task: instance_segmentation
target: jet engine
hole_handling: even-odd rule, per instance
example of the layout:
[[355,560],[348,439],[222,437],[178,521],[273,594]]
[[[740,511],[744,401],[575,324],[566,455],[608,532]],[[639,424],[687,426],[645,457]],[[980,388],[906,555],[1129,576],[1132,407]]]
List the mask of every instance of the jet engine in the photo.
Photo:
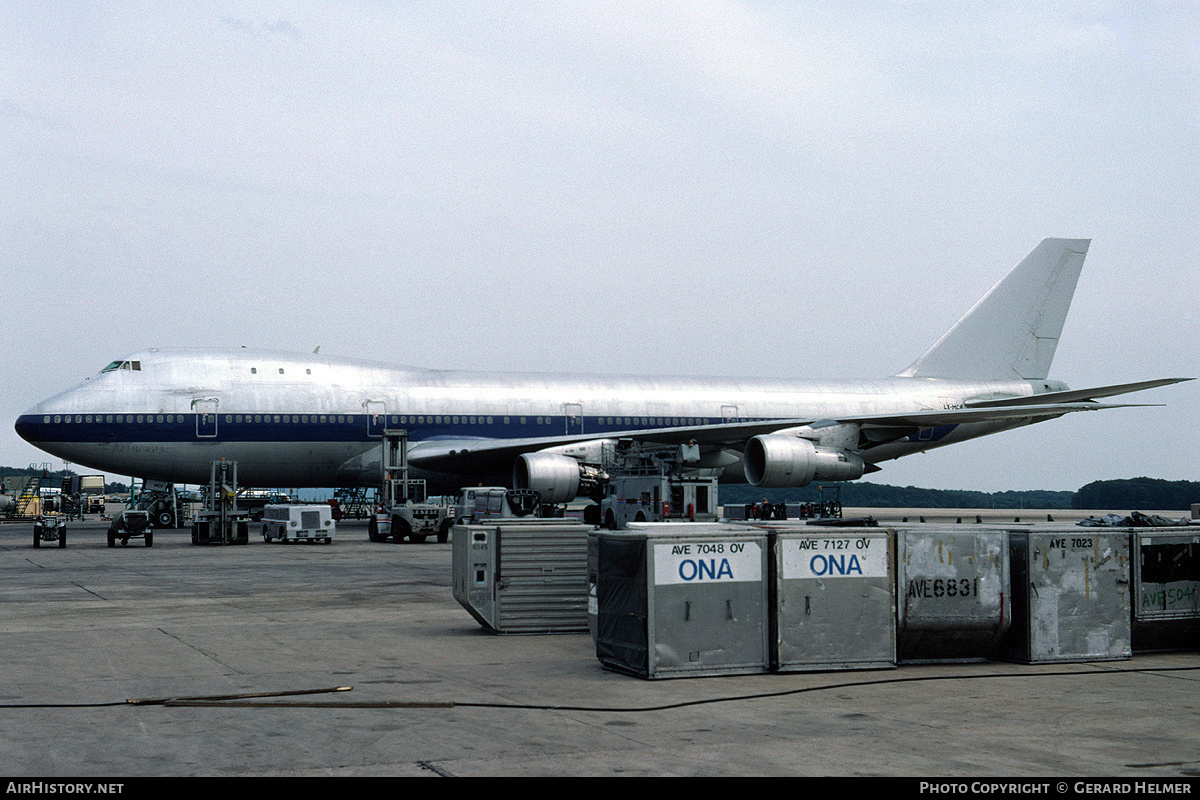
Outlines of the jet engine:
[[601,485],[605,477],[599,469],[582,464],[572,457],[551,453],[540,452],[523,454],[515,462],[513,472],[513,487],[519,489],[533,489],[539,493],[541,504],[558,504],[570,502],[582,494],[595,498],[600,494]]
[[806,439],[780,434],[767,434],[753,437],[748,442],[743,455],[745,476],[749,483],[757,487],[770,488],[802,487],[815,480],[845,481],[858,479],[866,471],[862,457],[852,451],[818,446]]

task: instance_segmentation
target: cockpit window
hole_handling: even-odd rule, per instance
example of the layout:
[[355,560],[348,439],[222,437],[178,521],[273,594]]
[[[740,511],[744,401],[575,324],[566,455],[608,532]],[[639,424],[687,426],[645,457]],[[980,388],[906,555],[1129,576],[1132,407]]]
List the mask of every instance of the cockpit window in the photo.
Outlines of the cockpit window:
[[120,360],[112,362],[101,370],[101,374],[121,369],[127,369],[140,371],[140,361]]

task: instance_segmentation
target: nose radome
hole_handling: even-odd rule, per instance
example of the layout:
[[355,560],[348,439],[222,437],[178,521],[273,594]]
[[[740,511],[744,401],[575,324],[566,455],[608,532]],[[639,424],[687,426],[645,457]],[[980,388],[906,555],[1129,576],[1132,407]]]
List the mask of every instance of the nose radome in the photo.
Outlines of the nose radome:
[[39,424],[41,424],[42,417],[40,406],[36,406],[18,417],[14,425],[17,434],[24,440],[32,444],[38,444],[38,439],[36,429]]

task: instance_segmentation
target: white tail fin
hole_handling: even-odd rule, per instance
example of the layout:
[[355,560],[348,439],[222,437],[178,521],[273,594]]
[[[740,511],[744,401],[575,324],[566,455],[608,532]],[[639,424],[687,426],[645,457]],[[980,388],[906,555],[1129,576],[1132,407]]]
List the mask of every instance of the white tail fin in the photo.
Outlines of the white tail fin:
[[937,343],[900,375],[907,377],[937,377],[987,380],[1004,379],[1042,380],[1047,377],[1090,241],[1086,239],[1060,239],[1046,238],[940,339]]

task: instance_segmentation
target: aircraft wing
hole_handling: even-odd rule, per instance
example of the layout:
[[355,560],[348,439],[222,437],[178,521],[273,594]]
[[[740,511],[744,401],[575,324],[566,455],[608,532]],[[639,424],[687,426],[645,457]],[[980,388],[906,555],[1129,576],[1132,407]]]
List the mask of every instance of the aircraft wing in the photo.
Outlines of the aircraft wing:
[[[650,444],[675,445],[692,442],[708,446],[742,450],[751,437],[806,426],[836,424],[858,424],[865,429],[878,428],[889,432],[888,438],[898,438],[921,429],[939,426],[1024,418],[1051,418],[1070,413],[1132,406],[1137,404],[1106,405],[1084,400],[1067,402],[1038,402],[1045,394],[1031,397],[1011,398],[983,401],[987,405],[957,408],[826,418],[799,418],[662,428],[637,429],[518,439],[439,439],[416,442],[409,447],[408,459],[411,466],[443,473],[507,470],[519,455],[600,439],[627,438]],[[1149,388],[1178,381],[1169,379],[1093,390],[1094,396],[1106,396],[1136,389],[1127,387]],[[1089,391],[1053,393],[1063,400],[1075,395],[1087,396]]]
[[777,420],[665,428],[638,429],[519,439],[432,439],[413,443],[409,446],[408,459],[410,466],[446,473],[482,471],[488,469],[507,470],[520,455],[557,447],[604,439],[631,439],[651,444],[676,445],[693,441],[703,444],[739,447],[754,436],[812,423],[811,419]]

